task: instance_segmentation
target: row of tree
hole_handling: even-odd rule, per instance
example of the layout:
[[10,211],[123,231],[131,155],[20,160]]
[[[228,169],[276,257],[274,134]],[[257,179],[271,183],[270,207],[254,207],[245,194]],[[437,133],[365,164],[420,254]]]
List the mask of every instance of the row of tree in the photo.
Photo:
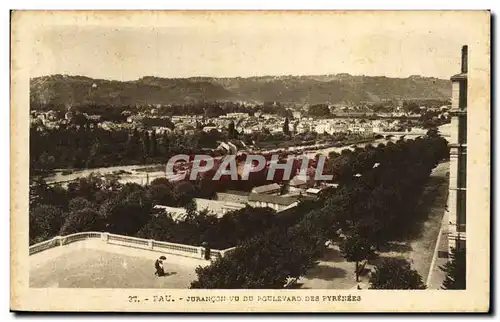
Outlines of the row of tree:
[[202,152],[209,148],[216,148],[219,141],[227,138],[226,134],[215,131],[208,132],[196,131],[192,134],[180,135],[165,132],[159,135],[153,131],[123,130],[108,131],[98,128],[91,129],[83,128],[70,128],[48,129],[44,131],[38,131],[34,126],[30,130],[30,166],[32,171],[49,170],[56,168],[87,168],[120,165],[166,162],[174,154],[193,154]]
[[315,265],[325,249],[325,241],[330,240],[337,241],[346,260],[356,262],[370,258],[377,248],[405,235],[419,224],[415,211],[416,205],[432,168],[447,155],[446,142],[441,137],[427,137],[414,140],[402,141],[384,146],[379,146],[368,154],[358,153],[355,159],[358,163],[354,167],[360,176],[340,177],[341,187],[326,202],[324,206],[307,213],[301,221],[292,227],[270,231],[247,241],[234,253],[215,262],[210,266],[197,269],[198,280],[192,283],[192,288],[280,288],[284,286],[288,278],[298,278]]

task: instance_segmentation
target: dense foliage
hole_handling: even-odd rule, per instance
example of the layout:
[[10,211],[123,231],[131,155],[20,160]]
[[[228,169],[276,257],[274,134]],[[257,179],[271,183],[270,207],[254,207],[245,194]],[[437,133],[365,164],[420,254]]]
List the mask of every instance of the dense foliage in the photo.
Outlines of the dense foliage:
[[165,162],[172,156],[178,154],[184,154],[207,153],[205,149],[217,147],[217,142],[225,138],[224,134],[216,131],[209,132],[197,131],[190,135],[176,135],[172,133],[165,133],[158,135],[154,132],[150,135],[148,131],[139,132],[136,128],[132,131],[127,129],[110,131],[99,128],[82,127],[78,128],[70,126],[57,129],[47,129],[39,132],[35,126],[30,128],[30,165],[32,173],[42,170],[50,170],[56,168],[88,168],[108,166]]
[[417,271],[412,269],[409,263],[405,259],[389,258],[384,258],[376,267],[370,278],[370,289],[425,289],[426,287]]
[[[285,230],[256,237],[232,253],[209,266],[197,270],[198,280],[192,283],[192,288],[280,288],[284,286],[288,278],[298,278],[320,258],[325,242],[330,239],[346,241],[340,244],[342,251],[347,258],[358,261],[369,255],[371,247],[376,248],[412,230],[416,224],[415,206],[431,171],[448,153],[445,140],[439,137],[427,137],[403,141],[361,151],[350,156],[352,162],[343,166],[344,175],[339,176],[340,187],[335,194],[329,196],[323,206],[313,209],[296,224]],[[359,245],[355,242],[349,242],[349,236],[356,236],[365,242]],[[366,242],[373,246],[367,248]],[[353,173],[361,176],[352,176]]]
[[[276,216],[275,211],[269,208],[253,208],[249,206],[242,209],[230,212],[219,218],[204,211],[197,212],[193,205],[193,198],[197,192],[192,184],[187,181],[172,183],[165,179],[156,179],[149,185],[144,187],[136,184],[119,184],[114,177],[101,177],[95,173],[87,177],[70,183],[67,190],[57,186],[49,186],[42,181],[32,182],[30,189],[30,244],[42,241],[55,236],[87,231],[101,231],[163,241],[167,241],[192,245],[199,245],[205,241],[213,248],[224,249],[238,245],[245,240],[270,229],[289,227],[299,221],[303,214],[317,206],[318,201],[304,200],[298,206],[283,212]],[[185,207],[189,214],[184,221],[175,221],[170,214],[152,207],[156,204]]]

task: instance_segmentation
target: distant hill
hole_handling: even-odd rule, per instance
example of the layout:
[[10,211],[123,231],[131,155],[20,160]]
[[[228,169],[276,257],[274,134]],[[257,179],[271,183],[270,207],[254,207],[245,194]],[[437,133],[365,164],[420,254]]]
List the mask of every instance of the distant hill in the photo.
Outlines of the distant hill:
[[81,76],[53,75],[34,78],[30,80],[30,101],[36,105],[54,104],[67,106],[92,103],[116,106],[143,104],[167,104],[203,101],[241,101],[256,102],[275,101],[304,104],[354,102],[376,102],[388,99],[449,99],[451,95],[451,84],[449,80],[416,76],[405,78],[397,78],[362,76],[354,76],[347,74],[303,76],[271,76],[240,78],[222,78],[200,77],[177,79],[161,78],[148,76],[134,81],[117,81],[97,79]]

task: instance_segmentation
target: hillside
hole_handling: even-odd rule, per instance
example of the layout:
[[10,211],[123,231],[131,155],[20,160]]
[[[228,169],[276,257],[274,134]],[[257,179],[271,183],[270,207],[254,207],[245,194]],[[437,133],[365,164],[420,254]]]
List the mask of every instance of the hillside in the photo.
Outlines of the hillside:
[[336,74],[338,75],[260,77],[238,78],[219,78],[201,77],[177,79],[160,78],[148,76],[134,81],[118,81],[95,79],[82,76],[53,75],[34,78],[30,80],[30,99],[32,104],[37,105],[52,104],[62,106],[86,104],[103,104],[115,106],[153,104],[163,104],[184,103],[200,101],[213,101],[236,100],[254,102],[276,101],[305,104],[352,102],[356,103],[364,101],[375,102],[387,99],[448,99],[451,95],[451,83],[447,80],[414,76],[406,78],[396,78],[361,76],[354,76],[347,74]]

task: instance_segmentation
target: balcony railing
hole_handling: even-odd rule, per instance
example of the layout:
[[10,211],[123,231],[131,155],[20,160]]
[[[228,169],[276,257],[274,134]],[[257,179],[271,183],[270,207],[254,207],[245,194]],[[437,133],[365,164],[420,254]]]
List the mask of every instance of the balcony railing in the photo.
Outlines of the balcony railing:
[[[200,246],[196,246],[173,243],[139,238],[121,235],[112,234],[104,232],[82,232],[64,236],[57,236],[49,240],[38,243],[30,246],[29,251],[30,255],[52,248],[69,244],[75,242],[93,239],[100,241],[107,244],[141,249],[145,250],[200,259],[205,259],[205,248]],[[211,259],[215,259],[225,256],[235,251],[236,247],[223,250],[212,249],[210,254]]]

